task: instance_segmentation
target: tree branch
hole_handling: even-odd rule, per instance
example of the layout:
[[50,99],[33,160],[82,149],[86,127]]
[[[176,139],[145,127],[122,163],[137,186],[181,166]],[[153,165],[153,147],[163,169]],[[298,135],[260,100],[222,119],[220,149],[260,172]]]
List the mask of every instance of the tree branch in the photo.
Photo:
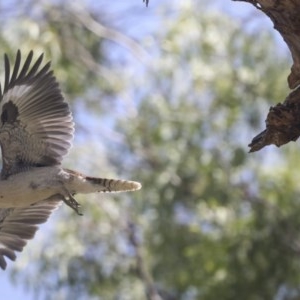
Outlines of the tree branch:
[[131,38],[118,31],[111,28],[105,26],[96,20],[82,7],[77,4],[73,4],[73,11],[74,16],[80,23],[97,36],[110,40],[118,44],[127,49],[136,57],[141,61],[146,64],[149,62],[150,58],[149,54],[145,50],[140,44]]
[[150,274],[147,270],[146,264],[145,264],[141,249],[141,248],[136,232],[136,227],[134,223],[130,222],[129,221],[127,229],[128,235],[128,239],[131,245],[134,247],[136,255],[136,265],[138,274],[145,286],[146,294],[148,300],[162,300],[156,288],[152,278],[151,278]]
[[300,84],[300,17],[300,0],[232,0],[235,1],[241,1],[250,3],[263,12],[270,18],[274,25],[274,28],[280,33],[290,50],[293,58],[293,64],[291,68],[291,72],[288,78],[288,83],[290,88],[293,89],[298,88],[288,95],[282,104],[280,103],[275,106],[270,108],[266,121],[266,130],[265,130],[255,137],[249,145],[251,147],[250,152],[258,151],[267,145],[274,144],[278,147],[291,141],[296,141],[300,135],[300,91],[298,87]]

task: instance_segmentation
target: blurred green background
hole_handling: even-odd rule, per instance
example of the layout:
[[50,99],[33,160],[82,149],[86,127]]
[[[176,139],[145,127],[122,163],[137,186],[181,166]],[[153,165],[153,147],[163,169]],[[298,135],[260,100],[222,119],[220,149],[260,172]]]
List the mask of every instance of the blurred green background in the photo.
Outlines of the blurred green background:
[[[289,92],[286,80],[290,66],[289,55],[266,17],[249,4],[229,1],[174,0],[150,1],[148,9],[141,0],[114,1],[45,1],[27,0],[23,1],[0,1],[0,50],[13,58],[18,48],[25,56],[32,48],[37,56],[42,52],[52,61],[53,70],[72,109],[76,126],[74,145],[63,166],[96,176],[124,178],[141,181],[144,188],[138,192],[111,196],[106,194],[78,196],[84,216],[79,218],[69,207],[62,206],[39,231],[36,237],[0,277],[9,277],[14,286],[24,288],[24,299],[48,299],[165,300],[300,299],[300,159],[298,143],[291,143],[279,149],[272,146],[249,155],[247,145],[256,134],[263,130],[269,106],[283,101]],[[3,75],[3,62],[0,70]]]

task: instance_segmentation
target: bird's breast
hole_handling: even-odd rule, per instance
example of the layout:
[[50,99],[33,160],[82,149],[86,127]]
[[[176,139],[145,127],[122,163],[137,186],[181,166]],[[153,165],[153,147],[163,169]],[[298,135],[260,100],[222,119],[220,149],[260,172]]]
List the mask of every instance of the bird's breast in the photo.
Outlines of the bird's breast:
[[63,184],[63,182],[68,174],[61,169],[60,166],[53,166],[49,167],[39,167],[30,169],[30,170],[13,175],[4,180],[0,180],[0,208],[21,207],[27,207],[32,204],[50,197],[61,192]]

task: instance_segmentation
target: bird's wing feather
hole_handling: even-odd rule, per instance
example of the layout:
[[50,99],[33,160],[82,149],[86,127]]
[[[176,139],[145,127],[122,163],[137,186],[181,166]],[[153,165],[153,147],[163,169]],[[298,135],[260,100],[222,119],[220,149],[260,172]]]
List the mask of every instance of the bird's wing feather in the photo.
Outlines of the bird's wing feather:
[[50,68],[50,62],[41,67],[43,55],[38,58],[30,69],[33,55],[32,50],[28,55],[22,68],[20,67],[21,63],[21,54],[18,50],[13,70],[11,75],[10,61],[5,54],[5,78],[3,90],[0,87],[0,142],[2,151],[3,163],[2,178],[6,178],[10,175],[21,171],[27,169],[32,166],[48,166],[60,163],[63,157],[69,150],[73,136],[74,126],[71,113],[68,105],[64,100],[57,82]]
[[34,204],[26,208],[18,208],[0,209],[0,267],[4,270],[7,265],[5,258],[15,261],[16,257],[15,251],[21,252],[29,239],[33,238],[38,228],[38,225],[46,222],[52,211],[57,208],[61,201],[59,198],[54,196],[50,199],[44,200]]

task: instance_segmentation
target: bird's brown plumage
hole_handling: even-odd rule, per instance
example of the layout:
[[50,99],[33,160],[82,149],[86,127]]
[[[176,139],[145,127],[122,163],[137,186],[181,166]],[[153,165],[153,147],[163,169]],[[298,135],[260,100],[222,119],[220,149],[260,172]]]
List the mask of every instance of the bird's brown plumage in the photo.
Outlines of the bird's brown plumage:
[[[18,50],[16,57],[14,67],[11,74],[10,62],[6,54],[4,58],[5,64],[5,76],[4,87],[0,91],[1,96],[0,105],[0,142],[2,153],[2,165],[1,178],[5,179],[11,175],[28,170],[36,166],[41,167],[60,163],[63,157],[69,150],[73,136],[74,127],[71,113],[68,105],[64,99],[48,62],[41,68],[43,54],[31,65],[34,52],[30,52],[21,69],[21,54]],[[0,209],[0,267],[5,270],[6,264],[4,256],[14,260],[15,256],[14,251],[21,251],[26,244],[28,239],[33,238],[35,232],[38,228],[37,225],[46,222],[50,214],[57,206],[61,199],[52,199],[37,203],[29,207],[19,208]]]
[[69,150],[73,136],[74,126],[71,113],[68,105],[64,100],[57,82],[50,68],[50,62],[40,69],[44,55],[40,56],[30,69],[33,55],[32,50],[28,55],[22,68],[21,67],[21,54],[18,50],[14,66],[11,77],[10,61],[5,54],[5,79],[3,93],[1,90],[0,111],[0,139],[3,161],[3,165],[1,177],[4,178],[34,166],[46,166],[60,163],[63,157]]
[[78,212],[79,205],[73,197],[77,193],[109,192],[135,190],[141,187],[139,183],[128,181],[87,177],[74,171],[66,170],[61,167],[61,161],[70,148],[74,130],[74,124],[70,110],[62,95],[58,84],[48,63],[42,66],[43,54],[34,63],[32,50],[21,68],[21,54],[18,50],[12,72],[8,56],[4,56],[5,68],[5,77],[3,90],[0,86],[0,144],[2,152],[2,167],[0,185],[0,268],[5,269],[7,264],[5,258],[15,260],[17,251],[21,251],[29,239],[33,238],[39,224],[46,222],[52,211],[63,201]]

